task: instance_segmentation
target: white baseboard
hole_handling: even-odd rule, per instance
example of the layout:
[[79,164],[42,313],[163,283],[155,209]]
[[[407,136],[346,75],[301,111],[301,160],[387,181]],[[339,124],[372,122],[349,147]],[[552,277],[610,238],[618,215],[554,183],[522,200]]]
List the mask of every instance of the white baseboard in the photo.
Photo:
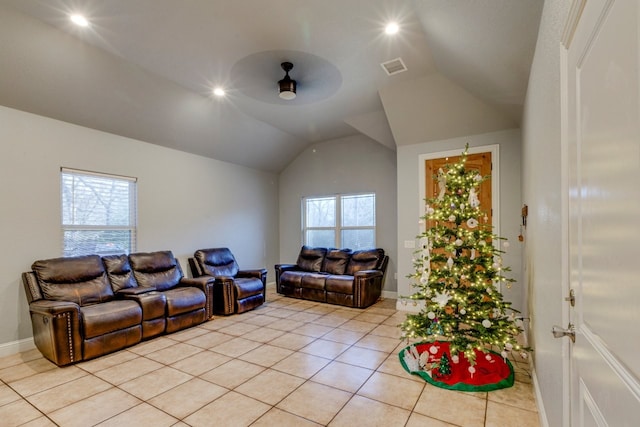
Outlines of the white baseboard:
[[382,291],[381,294],[382,297],[386,299],[396,299],[397,297],[397,292],[389,291]]
[[536,374],[535,368],[532,367],[531,374],[536,401],[539,417],[540,427],[549,427],[549,425],[544,406],[539,385]]
[[0,357],[10,356],[11,355],[30,350],[36,348],[32,337],[16,341],[0,344]]
[[397,298],[396,308],[397,310],[415,313],[419,313],[425,306],[425,300],[412,300],[408,298]]

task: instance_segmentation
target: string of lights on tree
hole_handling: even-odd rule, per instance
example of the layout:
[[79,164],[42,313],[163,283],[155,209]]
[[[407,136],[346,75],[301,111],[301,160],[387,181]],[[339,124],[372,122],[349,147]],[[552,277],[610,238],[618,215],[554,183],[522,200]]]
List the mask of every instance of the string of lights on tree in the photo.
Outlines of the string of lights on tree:
[[503,357],[507,358],[507,352],[517,351],[525,358],[529,349],[521,347],[516,338],[522,330],[515,322],[515,311],[509,302],[505,302],[498,286],[503,284],[509,289],[514,280],[504,275],[511,270],[502,264],[502,251],[496,247],[498,242],[503,240],[503,248],[509,248],[506,239],[494,235],[486,213],[482,208],[478,197],[480,184],[488,178],[479,175],[477,171],[466,169],[468,145],[457,163],[445,166],[436,176],[439,192],[435,197],[428,199],[424,216],[420,219],[425,225],[425,231],[418,236],[420,247],[415,253],[413,260],[414,273],[409,276],[416,291],[410,298],[425,301],[424,307],[418,314],[409,314],[400,327],[406,340],[448,341],[452,359],[455,363],[460,352],[474,367],[477,349],[484,352],[496,347]]

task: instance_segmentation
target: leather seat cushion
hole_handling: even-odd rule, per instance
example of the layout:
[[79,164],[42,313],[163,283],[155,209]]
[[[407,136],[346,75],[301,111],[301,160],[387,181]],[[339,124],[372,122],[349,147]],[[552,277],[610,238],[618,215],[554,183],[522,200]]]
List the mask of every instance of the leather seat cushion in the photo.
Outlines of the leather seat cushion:
[[345,275],[330,275],[326,280],[325,288],[327,292],[333,292],[345,294],[353,294],[353,280],[354,280],[353,276]]
[[304,288],[310,289],[325,290],[325,282],[328,276],[329,275],[318,273],[308,273],[302,277],[301,282],[301,287]]
[[205,294],[199,289],[192,287],[182,287],[164,291],[164,293],[166,298],[167,316],[175,316],[179,314],[186,313],[195,310],[204,308],[206,300]]
[[142,322],[142,311],[138,303],[134,301],[124,300],[117,300],[108,302],[81,307],[82,320],[85,338],[91,338],[130,327],[138,325]]
[[261,280],[257,278],[235,278],[234,282],[237,294],[237,299],[244,299],[250,296],[257,295],[262,293],[264,288]]
[[280,280],[281,284],[288,286],[297,287],[301,287],[301,281],[304,276],[308,274],[307,272],[293,271],[286,271],[281,275]]

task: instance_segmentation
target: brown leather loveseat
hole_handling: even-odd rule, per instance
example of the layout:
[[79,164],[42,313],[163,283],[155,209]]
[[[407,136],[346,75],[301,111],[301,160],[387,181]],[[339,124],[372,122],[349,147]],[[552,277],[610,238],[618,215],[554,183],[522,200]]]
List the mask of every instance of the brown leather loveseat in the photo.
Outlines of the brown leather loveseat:
[[99,257],[95,255],[40,260],[33,263],[32,270],[22,275],[30,311],[35,345],[45,357],[60,366],[90,359],[134,345],[142,340],[166,333],[174,332],[203,322],[212,316],[212,284],[210,278],[185,279],[178,262],[170,251]]
[[355,251],[344,249],[314,248],[303,246],[299,254],[296,264],[275,264],[277,292],[284,295],[309,300],[359,308],[365,308],[375,303],[381,295],[386,270],[388,262],[388,257],[381,248]]

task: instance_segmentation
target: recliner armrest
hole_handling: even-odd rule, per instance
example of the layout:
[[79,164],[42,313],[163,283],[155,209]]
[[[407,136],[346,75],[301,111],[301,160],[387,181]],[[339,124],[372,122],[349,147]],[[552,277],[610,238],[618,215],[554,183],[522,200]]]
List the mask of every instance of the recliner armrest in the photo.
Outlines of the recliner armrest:
[[266,268],[262,268],[260,269],[256,269],[242,270],[238,271],[236,277],[245,278],[258,278],[262,280],[264,284],[266,280],[267,270]]
[[77,362],[83,359],[82,348],[82,340],[80,322],[80,307],[76,303],[65,301],[37,300],[29,304],[30,313],[32,324],[34,341],[43,356],[57,365],[62,366]]
[[69,312],[74,312],[79,315],[79,305],[72,302],[64,301],[38,300],[33,302],[29,306],[30,312],[37,313],[44,315],[54,316],[62,313]]
[[383,272],[379,270],[361,270],[363,271],[359,271],[354,274],[354,277],[358,277],[369,278],[380,276],[381,278],[383,274]]
[[118,297],[123,297],[127,295],[138,295],[154,291],[157,289],[154,287],[134,287],[132,288],[127,288],[116,291],[115,295]]
[[202,276],[191,278],[183,277],[178,284],[177,287],[195,287],[203,291],[205,295],[206,299],[205,309],[206,313],[205,312],[207,320],[212,317],[214,313],[214,301],[213,290],[215,279],[210,276]]

